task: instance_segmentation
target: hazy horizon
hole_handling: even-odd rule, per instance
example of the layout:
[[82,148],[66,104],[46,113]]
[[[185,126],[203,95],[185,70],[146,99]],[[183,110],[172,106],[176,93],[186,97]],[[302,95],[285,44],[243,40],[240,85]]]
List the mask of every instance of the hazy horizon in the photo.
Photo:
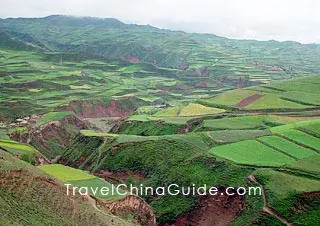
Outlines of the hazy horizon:
[[0,18],[15,18],[19,17],[30,18],[37,18],[52,15],[65,15],[86,17],[109,18],[114,18],[126,23],[145,25],[150,25],[159,28],[189,32],[194,33],[208,33],[224,37],[235,39],[273,40],[280,41],[294,41],[302,43],[320,43],[320,23],[320,18],[316,12],[320,7],[320,1],[314,0],[306,0],[302,3],[298,0],[284,0],[280,1],[272,0],[248,0],[238,1],[234,0],[214,1],[209,2],[204,0],[192,1],[186,1],[178,0],[174,1],[164,0],[160,1],[156,0],[151,2],[146,0],[138,0],[134,1],[124,0],[94,0],[89,2],[84,0],[72,0],[68,1],[58,0],[53,2],[49,0],[31,0],[26,3],[21,0],[3,0],[0,4]]

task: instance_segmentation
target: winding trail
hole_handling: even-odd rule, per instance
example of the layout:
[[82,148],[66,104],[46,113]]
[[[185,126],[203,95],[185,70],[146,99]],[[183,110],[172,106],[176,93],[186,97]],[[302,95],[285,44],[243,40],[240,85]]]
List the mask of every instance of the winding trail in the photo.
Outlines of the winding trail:
[[84,196],[88,199],[88,201],[97,211],[106,216],[117,219],[123,223],[123,225],[127,225],[131,226],[131,224],[130,224],[121,218],[115,215],[109,214],[107,212],[103,211],[97,207],[96,203],[96,199],[95,199],[89,195],[86,195],[88,196]]
[[264,205],[262,211],[276,218],[286,225],[289,226],[294,226],[294,223],[291,222],[282,216],[281,216],[279,212],[278,212],[274,209],[268,206],[267,202],[267,198],[266,191],[265,187],[260,184],[253,174],[252,174],[248,176],[248,179],[252,182],[256,183],[262,187],[262,194]]

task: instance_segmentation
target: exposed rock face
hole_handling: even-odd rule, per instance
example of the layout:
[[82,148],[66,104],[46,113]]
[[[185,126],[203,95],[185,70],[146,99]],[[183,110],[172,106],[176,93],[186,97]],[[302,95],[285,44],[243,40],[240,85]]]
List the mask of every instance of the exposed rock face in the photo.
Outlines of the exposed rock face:
[[130,195],[126,197],[125,198],[115,202],[108,203],[98,200],[97,199],[97,204],[103,206],[108,209],[111,213],[118,215],[131,213],[134,214],[135,218],[136,219],[138,224],[145,226],[155,226],[156,224],[156,220],[155,215],[152,208],[144,201],[140,198],[136,196],[132,195]]
[[62,145],[65,145],[69,141],[68,136],[61,136],[66,134],[66,128],[63,128],[67,125],[73,125],[80,130],[82,129],[86,129],[87,128],[87,124],[76,117],[72,115],[70,115],[58,121],[52,121],[31,130],[27,133],[13,133],[9,135],[11,139],[16,141],[25,143],[29,143],[28,140],[33,139],[40,138],[44,140],[47,140],[53,137],[60,139]]
[[191,212],[183,214],[177,217],[174,222],[169,222],[162,224],[165,226],[183,226],[187,225],[192,226],[198,225],[205,226],[222,226],[229,225],[232,220],[243,210],[244,206],[244,199],[239,196],[229,196],[225,194],[221,197],[219,191],[219,195],[213,196],[211,195],[201,196],[198,198],[199,204]]
[[104,106],[101,102],[89,103],[88,101],[82,100],[76,100],[78,101],[74,101],[70,102],[68,106],[59,107],[58,110],[63,110],[72,111],[74,112],[81,117],[87,118],[91,118],[112,117],[124,117],[128,116],[133,112],[130,110],[125,110],[118,107],[116,101],[114,100],[111,101],[108,106]]
[[131,63],[138,63],[142,61],[137,57],[131,56],[127,56],[129,57],[125,57],[122,59]]
[[25,133],[20,133],[16,132],[9,135],[11,139],[20,142],[27,143],[31,143],[38,150],[48,158],[54,158],[59,155],[59,149],[61,149],[68,145],[69,143],[77,133],[80,130],[88,128],[88,125],[75,116],[74,115],[70,115],[58,121],[54,121],[44,124],[39,127],[34,128],[29,131]]

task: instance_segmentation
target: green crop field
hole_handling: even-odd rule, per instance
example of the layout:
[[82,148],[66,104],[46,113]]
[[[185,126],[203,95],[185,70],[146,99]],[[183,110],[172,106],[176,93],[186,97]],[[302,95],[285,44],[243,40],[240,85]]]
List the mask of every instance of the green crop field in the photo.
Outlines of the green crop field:
[[190,120],[196,118],[194,117],[179,117],[181,116],[177,117],[153,117],[153,116],[149,118],[152,120],[157,120],[164,121],[166,123],[171,124],[184,125]]
[[320,94],[316,93],[312,93],[293,91],[289,91],[282,94],[282,97],[295,102],[308,104],[313,105],[320,105]]
[[310,118],[306,117],[292,117],[288,116],[274,115],[268,115],[270,116],[266,117],[265,121],[277,124],[290,124],[300,122],[306,121],[310,121]]
[[209,137],[215,141],[215,142],[222,143],[236,142],[237,141],[246,140],[271,134],[269,130],[220,130],[216,131],[211,131],[205,132],[203,133],[207,133]]
[[[42,18],[17,18],[0,19],[0,149],[0,225],[132,225],[154,225],[154,216],[157,225],[273,225],[288,221],[295,225],[315,225],[319,220],[319,195],[308,192],[319,192],[320,142],[320,49],[318,44],[305,44],[289,41],[280,42],[276,41],[237,40],[213,35],[173,31],[144,25],[126,24],[116,19],[66,16],[55,15]],[[60,186],[52,187],[38,177],[79,186],[112,188],[112,184],[93,175],[101,175],[111,183],[142,184],[155,188],[175,183],[181,186],[215,185],[221,189],[229,186],[242,187],[257,185],[252,179],[256,176],[258,183],[266,189],[267,197],[229,197],[150,195],[135,196],[118,203],[111,203],[123,197],[119,195],[105,197],[99,194],[94,195],[109,203],[110,212],[93,203],[79,204],[81,197],[72,201],[59,192]],[[115,213],[131,222],[126,224],[111,214]],[[274,208],[276,214],[267,212],[267,206]]]
[[37,120],[37,125],[41,125],[46,123],[49,122],[58,120],[65,117],[69,115],[72,115],[73,113],[74,112],[66,111],[63,111],[59,112],[51,112],[44,114],[41,118]]
[[43,165],[39,166],[40,169],[49,174],[59,179],[64,181],[83,180],[92,179],[96,177],[81,170],[76,169],[62,165],[58,164],[52,164],[50,165]]
[[128,119],[128,120],[135,121],[163,121],[167,123],[172,124],[183,125],[187,123],[187,121],[188,121],[195,118],[197,116],[190,117],[186,117],[180,116],[174,117],[162,116],[164,117],[156,116],[151,116],[144,114],[140,115],[131,115]]
[[35,148],[28,144],[17,142],[10,140],[0,140],[0,148],[4,149],[13,154],[16,154],[21,155],[21,159],[22,159],[28,162],[34,162],[34,160],[38,152]]
[[85,136],[89,136],[104,137],[116,137],[120,135],[118,134],[107,133],[91,130],[82,130],[79,132]]
[[209,104],[225,105],[230,106],[236,105],[238,103],[242,100],[255,94],[257,94],[257,92],[249,90],[241,89],[235,89],[237,90],[228,91],[218,95],[215,97],[206,99],[208,98],[203,99],[203,101]]
[[315,149],[316,150],[320,151],[320,140],[317,138],[300,131],[296,130],[288,130],[280,134],[292,140],[307,146]]
[[159,117],[171,117],[178,116],[182,108],[182,106],[177,106],[175,107],[171,107],[158,112],[155,114],[154,115],[154,116]]
[[301,104],[282,99],[278,95],[274,94],[267,94],[256,100],[252,103],[243,108],[247,110],[253,110],[258,109],[256,110],[265,109],[298,109],[311,108],[312,106],[303,105]]
[[[90,194],[94,195],[99,198],[110,200],[116,200],[124,197],[121,195],[119,195],[123,193],[122,189],[118,195],[115,188],[112,192],[112,185],[104,180],[81,170],[77,169],[58,164],[53,164],[49,165],[44,165],[37,167],[45,172],[65,182],[65,183],[69,183],[74,187],[87,187]],[[110,193],[106,196],[106,195],[101,194],[100,189],[106,187]],[[94,190],[98,189],[95,195],[92,189]]]
[[15,150],[29,152],[33,153],[37,151],[31,146],[27,144],[22,143],[13,141],[11,140],[0,140],[0,147],[11,150]]
[[218,129],[222,130],[225,129],[255,129],[264,127],[264,116],[245,116],[241,117],[237,117],[227,118],[204,120],[203,126],[207,128]]
[[318,119],[309,120],[311,119],[307,117],[306,116],[305,120],[296,122],[283,125],[270,128],[270,131],[275,134],[275,133],[279,133],[284,132],[288,130],[295,129],[302,127],[309,126],[313,126],[315,124],[319,124],[320,122],[320,120]]
[[[233,129],[240,129],[244,130],[251,129],[263,129],[270,128],[274,132],[282,130],[286,130],[290,128],[294,128],[300,125],[307,125],[310,123],[315,123],[315,120],[311,120],[306,117],[294,117],[275,115],[258,115],[254,116],[244,116],[232,117],[228,118],[226,117],[218,119],[204,119],[203,127],[210,129],[210,128],[215,130],[220,129],[218,130]],[[277,126],[279,125],[285,125],[283,126]]]
[[219,146],[214,148],[209,151],[212,154],[232,161],[239,164],[251,165],[264,166],[280,166],[292,163],[295,161],[294,159],[258,142],[254,140],[247,140],[245,141],[241,141],[236,143]]
[[192,103],[186,106],[181,106],[171,107],[158,112],[153,115],[156,117],[172,117],[174,116],[183,117],[198,116],[203,115],[216,114],[221,113],[226,111],[223,109],[216,108],[203,106],[203,105],[195,103]]
[[182,108],[180,111],[179,116],[195,116],[202,115],[215,114],[224,112],[226,110],[216,108],[208,107],[204,106],[200,104],[198,104],[192,103],[187,106]]
[[[279,89],[285,91],[296,91],[301,92],[318,94],[319,92],[319,84],[301,80],[298,80],[294,81],[288,81],[286,82],[269,84],[267,87],[269,87]],[[314,78],[316,79],[317,77],[319,80],[319,76],[318,76]]]
[[311,124],[299,127],[298,128],[306,131],[309,132],[313,133],[319,136],[320,136],[320,123],[315,123]]
[[295,169],[312,173],[316,175],[317,175],[318,178],[320,178],[319,174],[320,172],[320,155],[313,155],[313,156],[303,159],[301,159],[297,161],[286,166],[288,168]]
[[280,137],[276,136],[266,136],[259,138],[259,140],[268,145],[274,148],[281,150],[281,151],[286,153],[289,155],[299,159],[309,157],[316,154],[316,152],[298,145]]

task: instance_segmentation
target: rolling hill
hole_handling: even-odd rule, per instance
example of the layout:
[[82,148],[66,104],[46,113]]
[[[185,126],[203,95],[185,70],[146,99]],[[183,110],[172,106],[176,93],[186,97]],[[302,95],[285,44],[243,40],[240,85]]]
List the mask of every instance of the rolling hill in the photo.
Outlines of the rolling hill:
[[[320,50],[319,45],[311,45],[289,42],[238,40],[229,39],[209,34],[196,34],[160,29],[150,26],[127,24],[112,18],[107,19],[54,15],[42,18],[16,18],[0,19],[0,199],[1,225],[91,225],[271,225],[313,225],[319,221],[320,143]],[[95,195],[66,197],[64,182],[77,185],[103,187],[122,184],[135,185],[143,184],[154,188],[167,186],[173,183],[183,186],[193,185],[197,188],[204,184],[217,187],[222,196],[178,195],[135,195],[104,197]],[[243,195],[227,196],[223,192],[229,185],[235,188],[257,186],[263,189],[262,195],[255,196]]]

